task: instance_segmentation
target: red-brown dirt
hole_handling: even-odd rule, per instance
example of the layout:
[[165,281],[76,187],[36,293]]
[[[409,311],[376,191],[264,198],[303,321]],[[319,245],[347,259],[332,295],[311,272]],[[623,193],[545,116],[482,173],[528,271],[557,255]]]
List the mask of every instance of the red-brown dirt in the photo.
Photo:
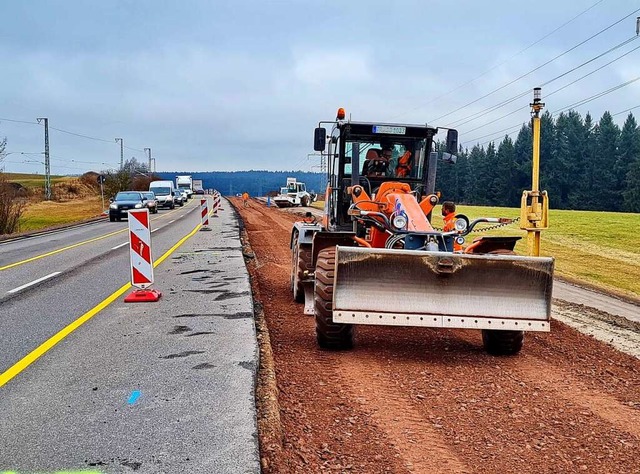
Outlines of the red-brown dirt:
[[[314,318],[303,315],[303,305],[294,302],[289,288],[291,223],[298,217],[254,201],[248,209],[232,200],[242,218],[250,246],[247,259],[258,309],[262,310],[267,329],[259,327],[262,361],[258,401],[262,465],[264,473],[558,473],[581,472],[606,473],[640,473],[640,361],[553,320],[551,333],[527,333],[522,354],[512,357],[493,357],[483,352],[480,331],[358,326],[353,351],[329,353],[316,347]],[[275,379],[267,374],[275,369]]]

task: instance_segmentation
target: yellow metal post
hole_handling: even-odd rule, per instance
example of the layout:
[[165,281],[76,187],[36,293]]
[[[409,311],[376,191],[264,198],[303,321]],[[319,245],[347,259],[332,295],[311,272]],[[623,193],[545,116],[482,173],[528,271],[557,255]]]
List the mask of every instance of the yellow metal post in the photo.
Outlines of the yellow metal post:
[[541,92],[540,88],[534,88],[534,102],[529,105],[532,107],[533,150],[532,165],[532,187],[531,191],[524,191],[521,206],[521,217],[520,228],[527,230],[527,245],[528,255],[533,256],[540,256],[540,246],[541,230],[548,228],[548,198],[545,191],[540,192],[539,188],[540,154],[540,112],[543,108],[545,104],[540,101]]

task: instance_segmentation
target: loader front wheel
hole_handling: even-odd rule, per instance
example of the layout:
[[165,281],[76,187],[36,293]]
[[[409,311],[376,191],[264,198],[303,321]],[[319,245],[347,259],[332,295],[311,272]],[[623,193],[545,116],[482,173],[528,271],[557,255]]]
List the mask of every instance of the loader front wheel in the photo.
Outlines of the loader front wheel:
[[506,330],[482,330],[482,335],[483,345],[488,354],[501,356],[518,354],[522,349],[524,338],[524,331]]
[[315,271],[314,306],[317,340],[319,346],[324,349],[337,350],[351,349],[353,346],[353,325],[337,323],[333,323],[333,311],[332,306],[335,266],[335,258],[336,252],[335,247],[321,250],[318,256]]
[[298,234],[296,233],[291,250],[292,256],[291,276],[290,281],[294,300],[299,303],[305,303],[304,288],[302,282],[305,276],[305,272],[312,272],[311,263],[311,250],[306,246],[302,248],[299,244]]

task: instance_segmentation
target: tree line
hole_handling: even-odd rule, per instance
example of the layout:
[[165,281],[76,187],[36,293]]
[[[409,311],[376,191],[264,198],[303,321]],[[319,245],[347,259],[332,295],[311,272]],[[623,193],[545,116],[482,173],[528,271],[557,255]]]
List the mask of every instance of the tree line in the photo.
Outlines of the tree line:
[[[615,124],[610,113],[606,111],[596,124],[589,113],[583,118],[577,111],[569,111],[554,118],[548,111],[541,116],[540,174],[540,190],[548,190],[551,208],[564,209],[640,212],[640,130],[633,114],[629,113],[622,128]],[[523,125],[514,142],[508,135],[498,144],[491,142],[485,147],[479,144],[469,149],[460,149],[457,163],[453,165],[438,161],[437,189],[441,191],[444,199],[466,204],[518,207],[523,189],[531,189],[532,149],[532,127],[530,123]]]

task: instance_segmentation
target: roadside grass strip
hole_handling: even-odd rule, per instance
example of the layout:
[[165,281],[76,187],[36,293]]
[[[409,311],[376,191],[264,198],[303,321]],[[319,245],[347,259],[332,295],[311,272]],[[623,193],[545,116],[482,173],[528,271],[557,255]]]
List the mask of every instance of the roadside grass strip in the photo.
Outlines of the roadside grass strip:
[[[36,348],[0,375],[0,388],[6,384],[66,337],[85,323],[121,296],[132,287],[131,283],[126,283],[96,306],[88,311],[79,318],[68,325]],[[158,259],[154,264],[154,269],[168,257],[187,240],[197,232],[201,225],[199,223],[192,231],[181,239]]]

